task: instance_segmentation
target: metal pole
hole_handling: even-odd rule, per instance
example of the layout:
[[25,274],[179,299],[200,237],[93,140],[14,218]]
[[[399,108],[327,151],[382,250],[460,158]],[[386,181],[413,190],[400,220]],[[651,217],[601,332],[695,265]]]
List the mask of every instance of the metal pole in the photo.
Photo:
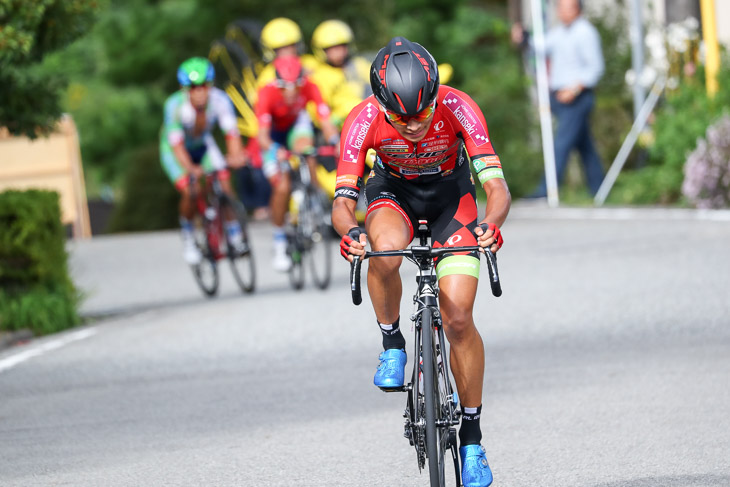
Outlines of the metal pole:
[[658,100],[662,92],[666,82],[666,78],[662,75],[655,83],[648,97],[641,108],[635,120],[631,129],[596,194],[594,201],[595,205],[602,206],[618,176],[636,141],[647,120]]
[[632,9],[630,33],[630,38],[632,46],[632,69],[635,75],[635,79],[633,87],[633,95],[634,117],[636,119],[645,99],[645,89],[641,81],[644,68],[644,52],[643,29],[643,22],[641,4],[640,0],[632,0]]
[[531,5],[536,58],[536,65],[538,104],[541,127],[548,205],[552,207],[557,207],[559,203],[552,125],[545,51],[546,51],[543,18],[543,8],[541,0],[532,0]]

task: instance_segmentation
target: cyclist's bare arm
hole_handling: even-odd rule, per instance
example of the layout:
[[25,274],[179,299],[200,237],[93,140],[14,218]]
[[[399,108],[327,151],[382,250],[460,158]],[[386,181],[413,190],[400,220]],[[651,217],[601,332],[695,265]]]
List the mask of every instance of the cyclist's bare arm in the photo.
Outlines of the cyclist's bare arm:
[[[358,227],[359,224],[355,215],[355,209],[358,201],[348,198],[341,197],[335,199],[333,204],[332,217],[333,226],[338,233],[343,236],[347,234],[352,228]],[[350,245],[350,254],[357,255],[364,255],[367,239],[365,234],[361,234],[358,242],[353,241]],[[347,259],[352,263],[352,255]]]
[[259,127],[257,136],[260,149],[262,153],[266,152],[271,146],[272,142],[270,134],[271,132],[270,126],[260,125]]
[[228,133],[225,138],[226,144],[226,160],[229,166],[233,168],[244,166],[246,163],[246,159],[241,138],[236,131],[236,133]]
[[[500,228],[505,221],[511,205],[511,196],[505,180],[501,178],[494,178],[484,182],[483,187],[487,196],[487,205],[484,219],[479,223],[491,223]],[[480,246],[484,248],[491,247],[492,252],[496,252],[499,248],[495,245],[495,239],[492,231],[483,231],[479,226],[475,231],[478,236],[478,242]]]
[[203,172],[202,167],[194,164],[190,156],[185,147],[184,142],[180,142],[180,143],[173,145],[172,148],[174,154],[177,159],[186,171],[187,172],[198,177],[202,176]]

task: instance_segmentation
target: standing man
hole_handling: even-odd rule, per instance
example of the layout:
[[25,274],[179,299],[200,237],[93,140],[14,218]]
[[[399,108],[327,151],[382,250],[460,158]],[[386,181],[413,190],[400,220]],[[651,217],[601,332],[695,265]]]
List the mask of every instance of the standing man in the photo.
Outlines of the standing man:
[[[549,31],[546,38],[546,52],[549,62],[549,83],[552,111],[557,119],[557,130],[555,136],[555,157],[558,182],[562,181],[571,151],[577,148],[585,170],[588,187],[593,196],[597,192],[603,179],[603,171],[600,158],[596,150],[590,130],[590,116],[595,103],[594,89],[604,71],[604,63],[598,31],[582,14],[582,2],[578,0],[557,0],[557,13],[560,23]],[[547,196],[545,178],[531,197],[538,198]]]

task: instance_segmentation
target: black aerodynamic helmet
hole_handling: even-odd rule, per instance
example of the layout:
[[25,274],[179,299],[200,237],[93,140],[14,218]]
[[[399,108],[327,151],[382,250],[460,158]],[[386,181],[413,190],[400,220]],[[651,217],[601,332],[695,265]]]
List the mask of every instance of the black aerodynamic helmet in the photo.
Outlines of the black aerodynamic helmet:
[[437,64],[431,54],[419,44],[408,40],[403,37],[394,37],[387,45],[378,52],[371,67],[370,77],[371,87],[376,98],[388,111],[407,116],[413,116],[431,104],[438,94],[439,82],[439,76]]

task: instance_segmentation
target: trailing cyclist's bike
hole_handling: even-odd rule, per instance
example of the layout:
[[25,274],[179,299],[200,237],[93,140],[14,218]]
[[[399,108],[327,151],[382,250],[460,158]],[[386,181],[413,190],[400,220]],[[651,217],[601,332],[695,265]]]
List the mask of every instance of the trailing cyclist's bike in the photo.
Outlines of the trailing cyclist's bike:
[[417,234],[420,243],[403,250],[367,252],[361,257],[355,256],[351,268],[351,290],[354,304],[359,305],[362,301],[360,282],[360,272],[362,260],[370,258],[400,256],[405,257],[418,266],[418,288],[413,298],[415,311],[411,316],[415,332],[415,352],[410,383],[400,388],[384,389],[388,392],[407,391],[404,435],[416,451],[419,470],[425,469],[427,459],[431,487],[445,487],[445,452],[450,451],[453,462],[456,486],[461,486],[456,427],[461,419],[457,393],[453,387],[449,371],[447,347],[444,334],[442,319],[438,305],[438,284],[433,259],[446,253],[480,251],[486,255],[492,292],[497,297],[502,293],[494,254],[477,246],[431,248],[429,243],[430,231],[426,221],[420,221]]
[[332,262],[332,249],[331,216],[329,210],[329,205],[325,204],[326,197],[315,183],[306,157],[301,155],[293,155],[291,169],[292,204],[294,208],[291,228],[288,234],[288,246],[287,251],[292,261],[292,266],[289,272],[290,282],[294,289],[301,289],[304,284],[304,261],[308,261],[308,267],[315,285],[321,289],[326,289],[330,283]]
[[[229,198],[223,190],[218,176],[215,172],[205,176],[206,191],[202,191],[198,182],[193,175],[190,179],[191,195],[195,200],[196,214],[194,221],[195,230],[194,234],[196,244],[202,255],[201,261],[191,266],[197,283],[203,292],[208,296],[216,295],[219,285],[218,261],[227,258],[236,281],[243,292],[251,293],[255,287],[256,271],[248,232],[247,219],[244,207],[239,201]],[[224,227],[224,219],[234,215],[241,228],[242,238],[240,243],[232,243]]]

